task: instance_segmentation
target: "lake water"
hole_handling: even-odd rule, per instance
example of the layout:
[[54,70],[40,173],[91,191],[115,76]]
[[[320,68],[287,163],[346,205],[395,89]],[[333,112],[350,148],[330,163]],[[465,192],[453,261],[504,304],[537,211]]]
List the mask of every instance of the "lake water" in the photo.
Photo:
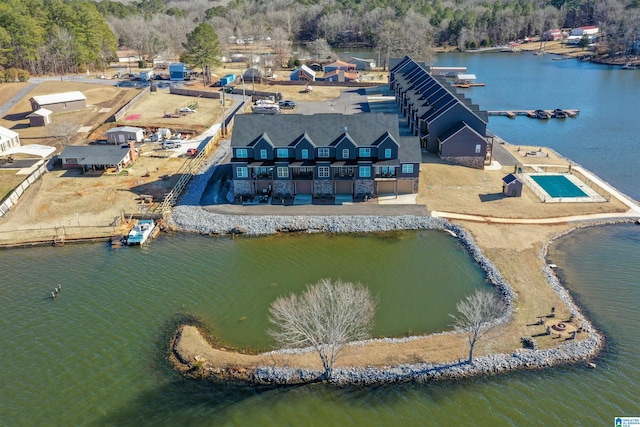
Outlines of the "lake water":
[[[0,425],[197,425],[414,426],[431,425],[584,425],[612,425],[615,416],[639,416],[640,369],[638,365],[640,318],[637,308],[640,297],[640,226],[627,225],[582,229],[567,236],[550,246],[550,262],[557,263],[570,291],[607,338],[607,346],[594,371],[577,365],[545,371],[521,372],[455,383],[336,389],[320,385],[268,391],[212,386],[182,379],[167,367],[163,354],[167,333],[181,312],[201,316],[217,335],[237,346],[267,347],[265,304],[280,293],[299,288],[331,271],[333,277],[372,283],[381,299],[376,335],[435,330],[445,327],[456,300],[482,284],[482,277],[455,242],[442,233],[412,232],[381,236],[283,236],[254,239],[223,239],[195,236],[163,236],[144,249],[109,251],[101,244],[0,251],[0,307],[0,361]],[[491,118],[490,129],[512,143],[548,145],[593,171],[634,198],[639,199],[640,121],[636,120],[640,73],[528,54],[453,54],[440,57],[438,65],[464,65],[488,86],[467,91],[485,109],[522,108],[577,108],[582,111],[578,119],[550,120]],[[64,285],[61,297],[54,302],[45,298],[57,282]],[[432,292],[429,283],[455,283]],[[396,304],[406,308],[395,323]]]

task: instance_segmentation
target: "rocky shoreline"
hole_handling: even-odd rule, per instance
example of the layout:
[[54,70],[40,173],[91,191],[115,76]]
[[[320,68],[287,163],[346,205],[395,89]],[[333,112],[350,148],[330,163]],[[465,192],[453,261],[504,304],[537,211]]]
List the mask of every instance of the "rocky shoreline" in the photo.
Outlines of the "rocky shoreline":
[[[225,157],[229,147],[224,147],[218,156],[210,161],[205,172],[194,178],[180,204],[172,212],[170,223],[173,227],[185,231],[206,234],[232,234],[265,235],[288,231],[347,233],[378,232],[401,230],[440,229],[455,235],[486,274],[487,280],[497,288],[509,306],[508,313],[495,323],[505,323],[511,318],[516,294],[500,273],[493,262],[486,257],[471,235],[462,227],[441,219],[422,216],[298,216],[269,216],[225,215],[208,212],[199,206],[199,200],[216,165]],[[330,382],[339,385],[370,385],[409,381],[423,382],[427,381],[460,379],[480,375],[494,374],[517,369],[533,369],[588,361],[596,355],[603,346],[604,339],[580,311],[549,265],[542,269],[549,284],[567,306],[570,312],[580,321],[584,331],[589,335],[586,339],[568,341],[551,349],[542,350],[520,349],[510,354],[494,354],[475,358],[473,365],[461,360],[443,364],[433,364],[425,363],[384,367],[350,368],[336,368]],[[183,371],[198,377],[256,385],[289,385],[316,381],[322,375],[321,371],[289,368],[263,367],[252,369],[214,369],[203,366],[196,375],[192,368],[198,364],[194,361],[181,360]],[[383,340],[398,341],[417,339],[421,337],[389,338]],[[280,350],[280,352],[308,352],[312,349]],[[550,242],[544,246],[539,255],[543,259]],[[351,345],[364,344],[360,342]]]

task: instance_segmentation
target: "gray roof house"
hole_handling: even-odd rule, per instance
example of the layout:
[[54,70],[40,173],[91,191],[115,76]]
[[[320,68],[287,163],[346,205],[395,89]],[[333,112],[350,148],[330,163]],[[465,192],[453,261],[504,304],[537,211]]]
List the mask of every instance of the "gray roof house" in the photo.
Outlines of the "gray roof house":
[[271,194],[292,198],[305,195],[326,198],[346,197],[356,200],[377,195],[412,193],[417,192],[421,152],[417,138],[400,136],[397,114],[363,113],[353,115],[331,114],[301,115],[236,115],[231,145],[234,191],[235,199],[245,199],[266,195],[265,202]]
[[[487,131],[488,115],[463,95],[456,92],[451,85],[439,77],[432,76],[424,65],[408,57],[394,62],[389,74],[390,88],[394,91],[397,103],[411,130],[420,139],[422,148],[434,153],[440,153],[447,161],[480,169],[491,162],[492,139]],[[480,153],[475,152],[479,142],[479,138],[484,139],[485,143],[480,143]],[[471,146],[473,151],[468,151]]]
[[58,156],[64,169],[80,168],[84,171],[91,170],[102,170],[112,168],[116,171],[121,170],[137,158],[137,153],[132,142],[129,147],[125,147],[109,145],[70,146],[67,146]]
[[351,57],[351,62],[356,65],[355,69],[358,70],[371,70],[371,69],[376,67],[376,61],[373,59],[366,59],[354,57]]

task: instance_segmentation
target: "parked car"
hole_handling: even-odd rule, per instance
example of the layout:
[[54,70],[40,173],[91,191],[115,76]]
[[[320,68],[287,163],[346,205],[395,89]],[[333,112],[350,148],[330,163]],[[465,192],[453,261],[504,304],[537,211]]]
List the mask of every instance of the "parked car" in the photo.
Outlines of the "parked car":
[[185,154],[188,156],[194,156],[196,155],[198,151],[197,148],[188,148]]
[[173,141],[164,141],[162,144],[162,148],[165,149],[171,149],[180,148],[181,146],[181,144],[177,142]]
[[295,109],[297,106],[296,102],[292,100],[283,100],[278,103],[280,109]]
[[189,107],[183,107],[179,109],[179,112],[186,113],[192,113],[196,112],[196,110]]

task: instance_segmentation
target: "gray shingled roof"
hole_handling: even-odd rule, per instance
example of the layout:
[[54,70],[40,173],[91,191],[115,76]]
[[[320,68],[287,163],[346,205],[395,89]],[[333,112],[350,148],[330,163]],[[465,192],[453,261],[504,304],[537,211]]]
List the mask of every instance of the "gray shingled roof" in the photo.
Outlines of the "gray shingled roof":
[[79,164],[102,165],[115,165],[122,161],[127,156],[128,150],[127,148],[121,148],[120,146],[106,145],[92,145],[88,146],[67,146],[58,157],[61,158],[71,158],[80,159]]
[[249,146],[263,134],[267,135],[275,147],[282,147],[291,146],[305,132],[318,147],[328,147],[337,139],[347,132],[358,146],[370,146],[388,130],[395,140],[399,141],[398,122],[397,115],[378,113],[365,113],[352,115],[332,114],[298,115],[260,115],[254,114],[236,115],[231,146],[236,147]]
[[349,115],[331,113],[329,114],[301,115],[297,114],[269,115],[245,114],[236,116],[231,147],[245,147],[251,145],[265,134],[275,147],[293,146],[306,133],[311,141],[318,147],[329,147],[346,132],[358,146],[374,146],[379,139],[387,132],[399,145],[398,159],[402,162],[412,162],[419,163],[421,159],[421,153],[417,137],[399,137],[399,120],[397,114],[371,113],[364,113]]

